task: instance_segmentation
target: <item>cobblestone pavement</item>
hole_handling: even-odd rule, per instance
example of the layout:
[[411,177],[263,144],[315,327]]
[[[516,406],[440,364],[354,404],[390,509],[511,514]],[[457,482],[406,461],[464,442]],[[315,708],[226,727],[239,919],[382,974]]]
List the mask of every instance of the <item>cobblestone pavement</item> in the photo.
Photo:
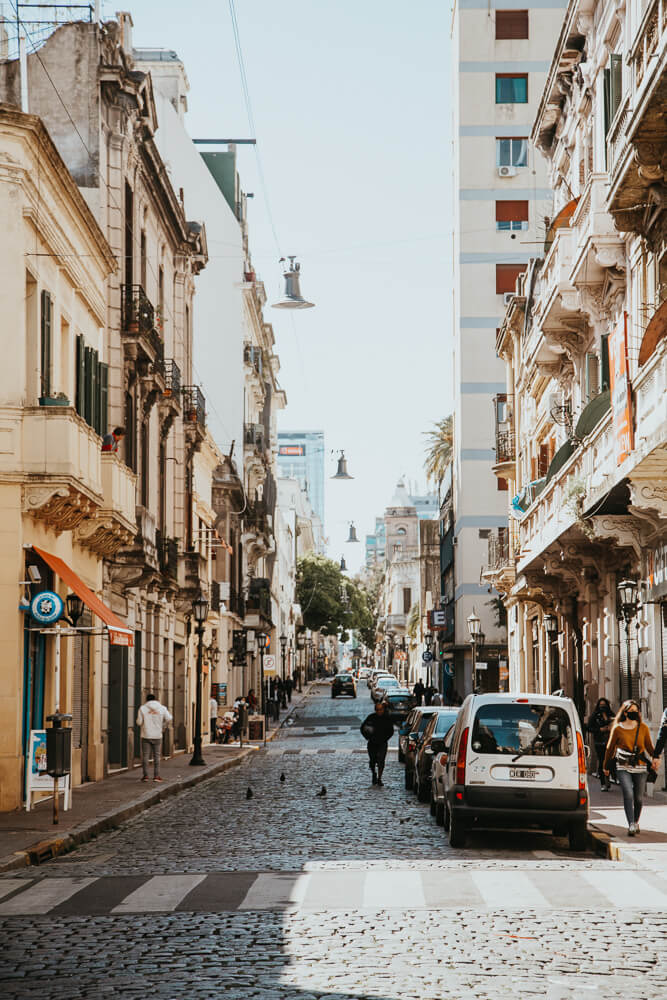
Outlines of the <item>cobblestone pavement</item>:
[[[357,700],[329,698],[326,688],[313,694],[279,741],[234,769],[150,810],[117,831],[43,867],[0,878],[0,995],[9,998],[218,998],[237,1000],[429,1000],[443,997],[644,998],[664,997],[667,968],[666,882],[656,875],[567,850],[566,842],[536,833],[475,834],[465,851],[452,851],[427,811],[404,786],[395,753],[387,765],[385,789],[372,788],[357,726],[371,707],[363,686]],[[328,795],[316,797],[323,784]]]

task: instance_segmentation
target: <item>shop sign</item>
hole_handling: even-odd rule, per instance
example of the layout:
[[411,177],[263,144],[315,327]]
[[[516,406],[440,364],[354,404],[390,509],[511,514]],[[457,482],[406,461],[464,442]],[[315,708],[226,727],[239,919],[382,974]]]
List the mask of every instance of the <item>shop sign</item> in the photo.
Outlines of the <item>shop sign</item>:
[[476,663],[476,669],[485,671],[488,667],[488,663],[483,661],[480,661]]
[[653,600],[667,595],[667,541],[661,543],[647,554],[647,571],[648,599]]
[[428,614],[428,620],[429,628],[434,630],[439,629],[447,629],[447,617],[445,609],[433,609]]
[[63,602],[59,595],[51,591],[42,591],[32,599],[30,607],[30,612],[33,619],[40,624],[45,625],[53,624],[61,618],[63,614],[64,608]]
[[633,432],[631,398],[628,376],[627,351],[627,313],[624,312],[609,337],[608,344],[610,368],[610,389],[613,425],[614,447],[617,465],[621,465],[633,448]]

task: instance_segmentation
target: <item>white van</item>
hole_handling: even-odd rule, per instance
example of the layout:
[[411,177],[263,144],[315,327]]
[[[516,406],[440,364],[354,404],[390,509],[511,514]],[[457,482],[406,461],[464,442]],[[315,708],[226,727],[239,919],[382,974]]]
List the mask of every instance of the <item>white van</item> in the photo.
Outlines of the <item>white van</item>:
[[445,773],[445,825],[451,846],[464,847],[467,831],[474,827],[539,827],[568,835],[572,850],[584,850],[587,842],[588,796],[585,747],[580,720],[573,702],[569,698],[532,694],[471,694],[464,700],[452,735]]

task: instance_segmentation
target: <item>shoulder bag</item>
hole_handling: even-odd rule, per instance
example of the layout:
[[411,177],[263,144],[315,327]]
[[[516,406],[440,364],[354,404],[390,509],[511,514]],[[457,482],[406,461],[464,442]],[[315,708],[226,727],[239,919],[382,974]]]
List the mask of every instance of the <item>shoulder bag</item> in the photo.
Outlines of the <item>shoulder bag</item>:
[[638,766],[641,755],[638,750],[637,743],[638,735],[641,722],[638,722],[635,734],[634,744],[632,752],[617,746],[615,753],[615,758],[617,766],[623,768],[634,768]]

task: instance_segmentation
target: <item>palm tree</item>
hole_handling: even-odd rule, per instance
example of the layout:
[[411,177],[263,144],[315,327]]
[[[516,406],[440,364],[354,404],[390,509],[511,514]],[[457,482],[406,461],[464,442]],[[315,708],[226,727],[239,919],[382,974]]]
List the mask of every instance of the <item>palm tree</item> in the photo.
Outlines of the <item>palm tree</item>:
[[449,415],[436,422],[430,430],[423,432],[427,438],[427,444],[425,462],[425,469],[428,479],[436,482],[439,486],[443,479],[448,465],[451,461],[453,448],[453,416]]

